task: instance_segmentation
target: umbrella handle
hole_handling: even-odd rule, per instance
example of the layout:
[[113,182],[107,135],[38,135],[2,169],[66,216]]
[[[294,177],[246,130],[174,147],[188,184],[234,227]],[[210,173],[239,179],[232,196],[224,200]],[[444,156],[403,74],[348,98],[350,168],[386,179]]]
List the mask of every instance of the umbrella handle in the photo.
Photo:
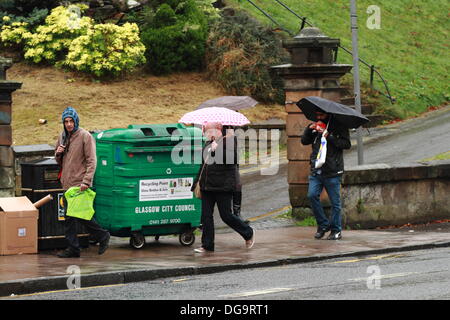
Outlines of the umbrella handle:
[[322,134],[322,136],[326,138],[327,137],[329,133],[328,128],[330,124],[332,116],[332,114],[330,114],[330,118],[325,129]]

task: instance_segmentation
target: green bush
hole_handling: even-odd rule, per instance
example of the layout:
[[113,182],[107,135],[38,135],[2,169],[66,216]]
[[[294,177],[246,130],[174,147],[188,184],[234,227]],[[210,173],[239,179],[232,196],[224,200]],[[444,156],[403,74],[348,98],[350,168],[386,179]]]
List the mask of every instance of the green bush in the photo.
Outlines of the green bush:
[[146,57],[148,62],[148,66],[152,73],[158,75],[172,73],[170,72],[201,70],[203,67],[203,61],[205,49],[205,41],[206,37],[205,32],[196,28],[196,26],[187,26],[183,23],[179,23],[175,25],[157,29],[151,29],[142,33],[142,42],[147,46]]
[[177,20],[175,12],[168,4],[162,4],[157,10],[152,22],[149,27],[156,28],[162,28],[176,24]]
[[156,9],[161,6],[161,5],[166,4],[175,10],[182,1],[183,3],[183,0],[150,0],[148,4],[151,8]]
[[146,54],[147,64],[150,71],[156,75],[167,74],[173,72],[202,70],[204,63],[205,46],[208,30],[208,20],[205,14],[196,5],[195,0],[180,0],[178,1],[172,1],[172,5],[177,7],[175,10],[166,3],[160,5],[153,16],[151,21],[147,21],[145,29],[141,32],[141,39],[147,49]]
[[229,14],[218,20],[211,26],[206,48],[206,66],[209,76],[220,83],[227,92],[232,95],[249,95],[262,102],[276,102],[284,104],[284,94],[281,79],[269,71],[270,66],[288,62],[289,57],[281,45],[281,39],[271,30],[261,25],[242,11],[233,11],[233,14]]

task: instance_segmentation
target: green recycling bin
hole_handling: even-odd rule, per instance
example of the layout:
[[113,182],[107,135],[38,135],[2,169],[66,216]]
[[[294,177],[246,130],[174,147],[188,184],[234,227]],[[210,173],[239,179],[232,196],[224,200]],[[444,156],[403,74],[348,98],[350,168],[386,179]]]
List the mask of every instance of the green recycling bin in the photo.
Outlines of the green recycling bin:
[[94,205],[96,221],[114,236],[123,237],[130,237],[130,245],[138,250],[145,245],[145,236],[155,236],[157,241],[161,235],[179,235],[180,244],[188,246],[195,242],[194,230],[201,225],[201,200],[195,197],[191,191],[193,181],[199,170],[201,163],[201,151],[204,141],[200,129],[179,124],[155,124],[153,125],[129,125],[128,128],[111,129],[94,134],[97,152],[97,167],[94,179],[96,196]]

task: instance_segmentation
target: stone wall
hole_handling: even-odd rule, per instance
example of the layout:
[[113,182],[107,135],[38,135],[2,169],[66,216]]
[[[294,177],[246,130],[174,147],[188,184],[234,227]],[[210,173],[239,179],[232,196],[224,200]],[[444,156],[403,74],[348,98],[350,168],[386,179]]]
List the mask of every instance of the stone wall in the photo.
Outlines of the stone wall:
[[6,70],[12,66],[12,59],[0,57],[0,197],[14,197],[15,189],[14,155],[11,146],[13,144],[12,135],[12,93],[21,87],[22,83],[13,81],[6,80]]
[[421,163],[391,165],[381,164],[357,166],[347,169],[343,177],[342,188],[343,224],[353,228],[371,228],[390,225],[400,225],[408,223],[423,223],[435,220],[450,218],[450,160]]

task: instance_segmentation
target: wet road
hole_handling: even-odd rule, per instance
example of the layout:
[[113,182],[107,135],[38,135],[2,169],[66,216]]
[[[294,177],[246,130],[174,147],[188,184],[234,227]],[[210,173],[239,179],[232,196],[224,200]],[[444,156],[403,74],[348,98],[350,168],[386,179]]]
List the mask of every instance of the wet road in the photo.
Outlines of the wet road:
[[436,299],[450,299],[450,250],[446,248],[433,249],[356,257],[349,257],[323,261],[289,265],[277,267],[230,271],[208,275],[198,275],[94,288],[88,288],[51,293],[36,294],[16,298],[45,300],[50,299],[78,299],[93,300],[97,299],[156,300],[197,300],[197,305],[201,305],[201,300],[263,300],[267,299],[278,300],[310,300],[323,299],[340,300],[355,299],[359,300],[374,299],[388,300],[415,299],[421,300]]
[[[364,160],[364,164],[368,164],[383,163],[390,164],[402,162],[414,162],[423,160],[445,152],[450,151],[450,107],[430,113],[426,115],[397,124],[371,130],[374,139],[365,145],[363,142]],[[345,166],[349,167],[357,165],[357,157],[356,148],[345,154]],[[365,135],[369,134],[364,129]]]

